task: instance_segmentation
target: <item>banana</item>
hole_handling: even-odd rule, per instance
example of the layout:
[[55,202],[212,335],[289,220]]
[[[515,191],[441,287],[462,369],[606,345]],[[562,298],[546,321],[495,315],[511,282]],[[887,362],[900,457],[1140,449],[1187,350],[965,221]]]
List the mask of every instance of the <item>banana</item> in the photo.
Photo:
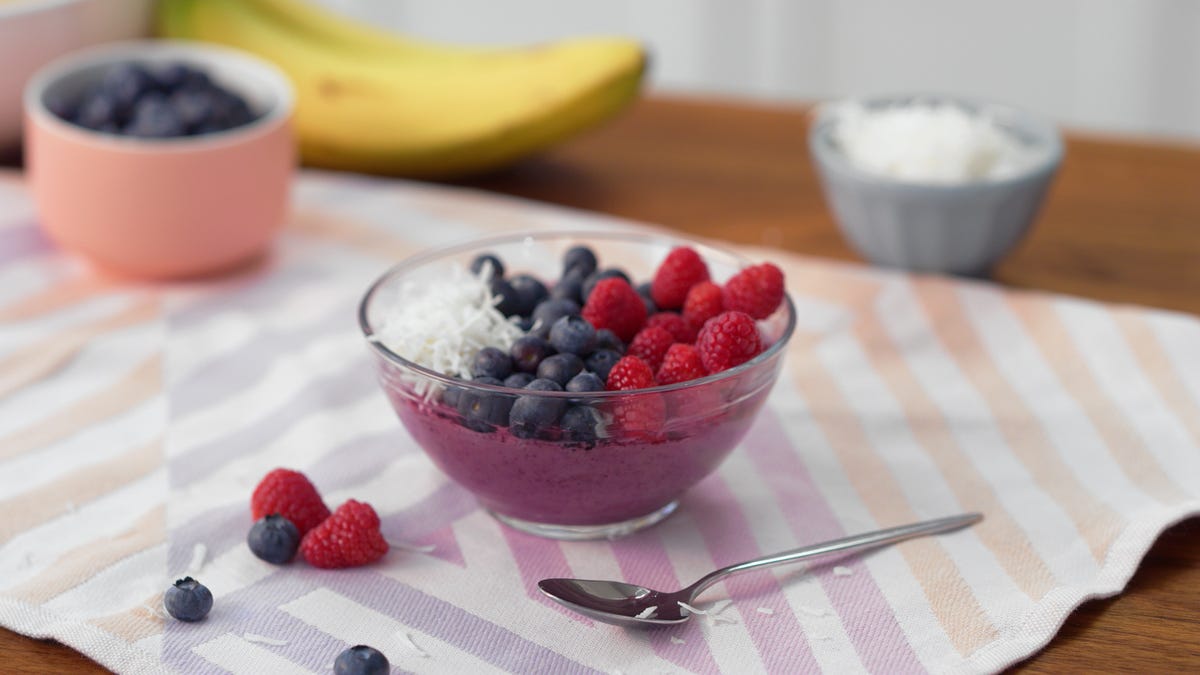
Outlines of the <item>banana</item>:
[[457,177],[505,165],[613,117],[637,96],[645,66],[645,54],[638,42],[617,38],[574,39],[532,48],[481,51],[397,38],[345,21],[327,22],[323,12],[295,0],[160,0],[158,19],[160,32],[169,37],[213,41],[252,52],[278,65],[290,77],[296,93],[295,123],[302,158],[310,166],[427,178]]

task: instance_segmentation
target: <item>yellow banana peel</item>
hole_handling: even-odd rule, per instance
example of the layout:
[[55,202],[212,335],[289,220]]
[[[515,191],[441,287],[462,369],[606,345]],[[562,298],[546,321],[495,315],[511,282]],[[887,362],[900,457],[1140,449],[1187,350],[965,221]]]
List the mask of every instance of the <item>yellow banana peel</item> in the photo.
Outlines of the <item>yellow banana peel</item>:
[[443,178],[481,172],[511,163],[609,119],[637,98],[647,60],[641,44],[625,38],[580,38],[531,47],[507,49],[459,48],[395,36],[337,17],[299,0],[160,0],[158,21],[162,36],[211,41],[250,51],[278,65],[290,77],[296,92],[296,127],[303,161],[312,166],[414,177]]

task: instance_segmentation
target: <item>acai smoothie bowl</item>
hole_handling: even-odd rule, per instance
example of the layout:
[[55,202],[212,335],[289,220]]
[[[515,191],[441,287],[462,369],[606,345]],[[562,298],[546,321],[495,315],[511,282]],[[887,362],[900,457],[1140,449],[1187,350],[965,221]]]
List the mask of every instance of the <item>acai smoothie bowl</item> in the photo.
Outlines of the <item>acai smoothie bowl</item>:
[[796,317],[779,268],[706,245],[666,235],[602,231],[524,233],[482,240],[416,255],[389,270],[368,289],[359,307],[359,323],[373,354],[381,385],[404,426],[433,462],[503,523],[531,534],[562,539],[615,538],[653,524],[673,513],[682,494],[715,469],[743,437],[773,387]]

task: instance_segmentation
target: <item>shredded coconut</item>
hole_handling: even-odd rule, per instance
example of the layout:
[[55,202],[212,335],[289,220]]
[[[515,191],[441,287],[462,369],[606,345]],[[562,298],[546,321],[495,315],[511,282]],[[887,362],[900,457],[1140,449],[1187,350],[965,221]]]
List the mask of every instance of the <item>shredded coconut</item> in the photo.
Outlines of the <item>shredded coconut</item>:
[[827,611],[823,609],[815,609],[801,605],[796,608],[801,612],[810,616],[817,617],[823,617],[828,615]]
[[835,142],[852,164],[865,171],[914,182],[950,184],[1012,176],[1032,166],[1044,153],[1015,137],[986,113],[974,113],[952,103],[915,101],[911,103],[871,109],[857,102],[841,102],[826,107],[821,112],[837,119],[832,133]]
[[686,644],[685,640],[675,636],[670,636],[671,643],[676,644]]
[[843,566],[834,566],[833,571],[834,575],[839,576],[849,576],[853,574],[853,570],[847,567]]
[[687,604],[681,601],[676,601],[680,608],[692,614],[704,615],[708,613],[707,611],[701,610]]
[[408,632],[402,631],[398,631],[396,635],[400,640],[403,645],[414,651],[423,658],[427,658],[431,655],[416,644],[412,637]]
[[774,615],[774,610],[768,607],[758,607],[756,611],[759,613],[767,615]]
[[486,278],[474,276],[460,266],[454,266],[438,278],[401,284],[391,295],[380,295],[382,318],[373,338],[401,357],[441,373],[470,378],[470,362],[478,351],[486,347],[496,347],[507,351],[523,331],[494,307],[500,299],[492,295]]
[[433,552],[436,548],[436,546],[432,544],[426,545],[418,545],[407,543],[388,540],[387,543],[392,548],[412,552],[426,554]]
[[648,607],[641,612],[636,615],[635,614],[635,618],[641,619],[645,619],[652,618],[656,615],[658,609],[655,605],[650,607]]
[[189,573],[196,573],[203,567],[207,553],[207,548],[205,544],[201,543],[196,543],[193,548],[191,560],[187,568]]
[[246,632],[242,636],[247,642],[258,643],[273,646],[284,646],[290,644],[285,640],[280,640],[263,636],[257,634]]

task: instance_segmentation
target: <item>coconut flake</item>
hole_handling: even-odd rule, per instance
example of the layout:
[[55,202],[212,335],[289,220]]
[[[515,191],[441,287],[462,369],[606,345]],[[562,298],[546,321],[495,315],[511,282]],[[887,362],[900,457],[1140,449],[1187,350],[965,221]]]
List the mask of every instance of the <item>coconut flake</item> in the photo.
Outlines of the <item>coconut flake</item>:
[[196,543],[193,548],[191,560],[187,568],[189,573],[196,573],[203,567],[207,553],[207,548],[205,544],[201,543]]
[[686,603],[681,601],[677,601],[678,606],[682,609],[692,614],[705,615],[709,612],[702,610],[698,609]]
[[289,641],[276,639],[252,633],[246,632],[242,636],[247,642],[258,643],[273,646],[284,646],[289,644]]
[[635,618],[642,619],[646,619],[654,617],[656,615],[658,608],[657,606],[648,607],[636,615],[635,614]]
[[774,610],[768,607],[763,607],[759,607],[755,610],[759,613],[767,615],[774,615]]
[[675,636],[670,636],[671,643],[676,644],[686,644],[685,640]]
[[495,347],[506,351],[523,332],[496,308],[499,297],[493,296],[486,276],[474,276],[460,266],[453,266],[443,275],[421,282],[412,281],[400,285],[394,294],[381,297],[379,311],[382,317],[373,339],[401,357],[441,373],[470,378],[470,364],[475,355],[484,347]]
[[801,605],[796,608],[801,612],[810,616],[817,617],[823,617],[828,615],[827,611],[823,609],[815,609]]
[[834,566],[833,571],[834,575],[839,576],[849,576],[854,574],[853,570],[847,567],[843,566]]
[[405,631],[398,631],[396,634],[402,644],[411,650],[417,653],[421,658],[429,658],[430,654],[416,644],[411,635]]

